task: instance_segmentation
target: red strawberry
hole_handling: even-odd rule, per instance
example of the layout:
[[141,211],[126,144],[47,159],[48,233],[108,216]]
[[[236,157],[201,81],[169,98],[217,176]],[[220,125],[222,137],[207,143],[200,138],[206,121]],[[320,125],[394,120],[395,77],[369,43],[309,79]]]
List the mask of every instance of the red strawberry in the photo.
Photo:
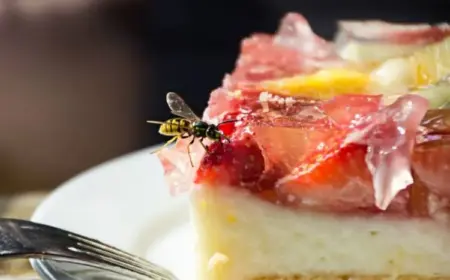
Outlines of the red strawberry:
[[[240,113],[238,112],[232,112],[226,114],[223,119],[223,120],[221,121],[226,123],[219,123],[218,127],[225,135],[229,137],[235,132],[236,128],[236,122]],[[231,122],[226,122],[228,121],[230,121]]]
[[197,172],[195,180],[197,184],[201,183],[226,184],[236,186],[244,186],[250,184],[255,184],[261,176],[264,170],[264,160],[262,156],[261,151],[254,141],[248,139],[234,140],[231,144],[216,142],[209,146],[209,153],[205,155]]

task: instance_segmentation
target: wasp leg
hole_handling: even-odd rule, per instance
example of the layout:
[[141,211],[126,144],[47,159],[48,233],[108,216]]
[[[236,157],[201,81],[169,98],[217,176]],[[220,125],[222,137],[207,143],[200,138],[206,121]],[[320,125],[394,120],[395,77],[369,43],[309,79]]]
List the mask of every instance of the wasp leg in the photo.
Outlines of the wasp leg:
[[172,138],[164,144],[162,148],[168,147],[167,146],[175,141],[179,138],[179,136],[175,136]]
[[176,140],[180,137],[178,136],[176,136],[172,138],[168,141],[162,146],[157,149],[152,151],[151,153],[153,154],[158,152],[160,151]]
[[206,151],[208,153],[209,153],[209,149],[208,148],[203,142],[205,138],[201,137],[199,141],[202,146]]
[[222,138],[226,140],[227,143],[228,141],[228,144],[231,143],[231,140],[226,136],[222,134]]
[[185,139],[190,137],[191,135],[189,133],[185,133],[181,135],[180,134],[180,138]]
[[195,139],[195,134],[194,136],[193,134],[192,139],[188,145],[187,146],[187,150],[190,162],[192,167],[194,167],[194,165],[192,159],[190,150],[190,146],[194,143]]

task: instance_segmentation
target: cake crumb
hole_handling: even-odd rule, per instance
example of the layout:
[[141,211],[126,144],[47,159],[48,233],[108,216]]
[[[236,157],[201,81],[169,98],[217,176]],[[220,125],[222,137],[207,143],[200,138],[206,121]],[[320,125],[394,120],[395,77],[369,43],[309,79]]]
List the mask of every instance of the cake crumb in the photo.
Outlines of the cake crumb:
[[229,92],[229,95],[235,98],[240,98],[242,95],[242,91],[238,89],[239,90],[236,90]]
[[208,270],[212,270],[216,268],[217,265],[222,265],[228,262],[229,260],[229,258],[225,255],[219,252],[217,252],[209,259],[208,264]]
[[286,99],[285,97],[285,103],[287,108],[288,108],[292,106],[296,103],[296,100],[295,99],[291,97],[287,97]]
[[271,97],[271,94],[267,92],[261,92],[259,96],[259,101],[263,109],[263,112],[269,112],[269,101]]

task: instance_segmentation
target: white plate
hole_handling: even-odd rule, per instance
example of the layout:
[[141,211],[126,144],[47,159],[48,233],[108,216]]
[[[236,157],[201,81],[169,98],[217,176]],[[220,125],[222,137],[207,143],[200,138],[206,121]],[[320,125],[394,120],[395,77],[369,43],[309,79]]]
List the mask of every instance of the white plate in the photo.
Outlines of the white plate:
[[[33,221],[58,227],[100,240],[132,253],[145,257],[172,270],[182,280],[188,280],[195,279],[193,272],[193,249],[194,237],[189,226],[188,207],[187,195],[183,195],[175,197],[170,196],[163,178],[163,170],[156,157],[150,154],[150,148],[105,163],[79,175],[65,183],[54,191],[38,208],[32,217]],[[32,262],[33,266],[44,279],[60,279],[60,275],[56,276],[51,263],[36,260]]]

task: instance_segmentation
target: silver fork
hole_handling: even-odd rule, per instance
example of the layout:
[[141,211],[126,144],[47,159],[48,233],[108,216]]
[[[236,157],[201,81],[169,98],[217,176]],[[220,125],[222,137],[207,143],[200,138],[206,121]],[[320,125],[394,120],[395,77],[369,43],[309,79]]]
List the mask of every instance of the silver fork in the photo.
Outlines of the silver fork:
[[169,271],[159,266],[144,259],[108,245],[96,240],[67,231],[53,227],[24,220],[10,219],[0,219],[0,258],[28,258],[61,261],[81,265],[119,274],[133,279],[150,280],[177,280],[177,278]]

